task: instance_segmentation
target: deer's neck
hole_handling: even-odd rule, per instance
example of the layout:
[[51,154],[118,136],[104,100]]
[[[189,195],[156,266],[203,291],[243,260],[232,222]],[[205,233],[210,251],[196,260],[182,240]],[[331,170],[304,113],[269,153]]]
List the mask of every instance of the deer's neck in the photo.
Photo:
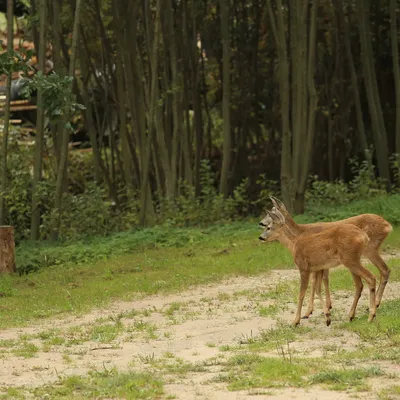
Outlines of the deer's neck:
[[294,249],[297,236],[292,230],[289,226],[284,226],[281,232],[282,233],[279,238],[279,242],[283,245],[293,254]]
[[290,214],[286,214],[285,216],[286,224],[295,235],[299,235],[304,232],[303,231],[302,227],[295,222]]

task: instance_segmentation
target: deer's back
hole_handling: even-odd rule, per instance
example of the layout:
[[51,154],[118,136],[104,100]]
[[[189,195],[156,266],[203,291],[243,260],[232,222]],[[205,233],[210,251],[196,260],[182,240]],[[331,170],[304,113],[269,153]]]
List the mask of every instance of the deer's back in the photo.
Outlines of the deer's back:
[[367,246],[369,241],[368,235],[355,225],[349,224],[337,224],[318,233],[304,233],[298,237],[295,244],[294,253],[294,257],[295,263],[307,264],[312,269],[329,268],[340,264],[342,259],[350,256],[359,259]]

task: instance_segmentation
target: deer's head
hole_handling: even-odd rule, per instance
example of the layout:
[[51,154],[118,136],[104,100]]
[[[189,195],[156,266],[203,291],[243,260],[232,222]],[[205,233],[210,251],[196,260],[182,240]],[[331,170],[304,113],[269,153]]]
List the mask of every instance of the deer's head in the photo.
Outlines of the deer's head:
[[[272,208],[271,212],[275,214],[278,212],[285,218],[285,217],[288,213],[288,212],[284,204],[278,199],[272,196],[270,196],[270,198],[273,204],[273,208]],[[267,215],[259,222],[259,226],[264,229],[268,227],[272,221],[272,219],[267,210]]]
[[269,242],[276,240],[280,237],[281,233],[286,221],[284,215],[278,210],[274,209],[271,211],[267,211],[267,215],[263,221],[268,218],[264,230],[259,237],[259,240]]

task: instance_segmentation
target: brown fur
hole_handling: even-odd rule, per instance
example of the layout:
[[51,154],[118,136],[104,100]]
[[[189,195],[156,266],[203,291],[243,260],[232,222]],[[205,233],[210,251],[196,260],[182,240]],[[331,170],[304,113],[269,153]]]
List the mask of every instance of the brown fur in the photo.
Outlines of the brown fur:
[[[322,222],[307,224],[297,224],[292,218],[283,203],[276,199],[272,198],[274,206],[284,215],[287,225],[295,235],[301,235],[305,233],[317,233],[338,225],[349,224],[353,225],[364,231],[368,235],[369,241],[363,255],[367,258],[378,268],[380,275],[380,281],[376,296],[376,305],[379,307],[383,294],[384,290],[389,278],[390,270],[382,258],[379,251],[382,244],[388,235],[392,230],[391,224],[381,217],[374,214],[363,214],[338,221],[330,222]],[[313,313],[314,295],[316,288],[316,277],[313,273],[311,292],[308,309],[304,317],[307,318]],[[323,277],[326,295],[326,304],[329,309],[332,308],[329,287],[329,270],[323,272]],[[271,217],[267,216],[259,224],[268,223]]]
[[293,324],[297,326],[300,322],[302,304],[308,285],[310,274],[316,273],[317,292],[326,317],[326,323],[330,326],[330,311],[322,299],[320,288],[323,271],[342,264],[350,270],[356,285],[356,292],[349,316],[351,321],[354,317],[357,305],[362,289],[361,277],[365,279],[370,289],[370,310],[369,321],[373,320],[376,314],[375,293],[376,280],[372,273],[362,266],[360,260],[369,243],[368,234],[352,224],[340,224],[316,233],[304,233],[297,236],[284,221],[280,221],[271,214],[271,221],[266,230],[260,235],[260,239],[267,242],[277,240],[287,247],[291,252],[295,263],[299,269],[301,277],[301,284],[297,312]]

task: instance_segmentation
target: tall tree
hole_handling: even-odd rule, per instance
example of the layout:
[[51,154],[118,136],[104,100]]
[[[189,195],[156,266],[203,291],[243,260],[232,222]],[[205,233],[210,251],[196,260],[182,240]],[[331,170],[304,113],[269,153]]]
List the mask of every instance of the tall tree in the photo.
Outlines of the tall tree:
[[380,176],[386,180],[387,188],[390,189],[391,181],[389,163],[389,154],[387,140],[387,132],[384,121],[377,80],[375,69],[375,60],[372,47],[371,27],[369,17],[370,0],[357,0],[357,9],[358,21],[361,49],[361,58],[364,75],[364,82],[366,90],[371,120],[373,138],[376,151],[378,165]]
[[[275,14],[270,3],[267,4],[276,45],[278,50],[280,95],[281,104],[282,138],[281,169],[281,183],[282,195],[288,207],[296,213],[303,213],[305,206],[305,191],[313,154],[313,145],[315,133],[315,120],[318,101],[314,80],[315,67],[317,10],[318,4],[317,0],[312,3],[311,12],[309,12],[308,2],[296,0],[284,7],[281,0],[277,0]],[[290,86],[288,54],[291,61],[291,77],[292,83]],[[290,32],[291,37],[287,38],[286,32]]]
[[391,37],[392,50],[393,70],[394,80],[395,84],[396,102],[396,121],[395,125],[396,143],[396,153],[400,155],[400,73],[399,58],[398,41],[397,18],[397,0],[390,0],[390,15]]
[[[1,174],[0,178],[1,182],[0,193],[0,225],[4,225],[5,221],[5,200],[4,196],[7,189],[7,169],[8,147],[9,124],[10,118],[11,87],[12,75],[12,69],[9,65],[7,73],[6,100],[4,118],[4,124],[1,157]],[[7,49],[8,55],[11,59],[14,50],[13,43],[14,39],[13,24],[13,19],[14,15],[13,8],[14,7],[13,0],[7,0]]]
[[[55,204],[56,218],[54,219],[52,233],[52,240],[58,240],[61,221],[62,209],[63,183],[67,168],[67,164],[69,143],[69,128],[64,127],[62,134],[60,161],[58,166],[55,199]],[[77,0],[75,7],[74,25],[72,35],[72,43],[69,67],[69,76],[74,77],[75,75],[75,63],[77,52],[81,6],[82,0]],[[67,116],[69,119],[71,116]]]
[[223,156],[220,183],[220,193],[227,197],[229,192],[229,179],[231,163],[232,153],[231,114],[230,112],[231,104],[231,49],[229,29],[229,16],[230,0],[220,0],[220,13],[221,35],[223,54],[223,71],[222,75],[223,89],[222,111],[223,121]]
[[[38,88],[37,103],[38,107],[37,112],[37,118],[35,142],[35,160],[32,185],[32,203],[31,226],[31,239],[35,240],[39,239],[40,221],[40,204],[38,190],[38,186],[42,176],[43,145],[44,137],[44,125],[45,113],[43,101],[43,88]],[[40,33],[38,54],[39,70],[43,75],[45,72],[45,60],[46,38],[47,14],[47,0],[40,0],[40,4],[39,15],[40,19],[39,28]]]

